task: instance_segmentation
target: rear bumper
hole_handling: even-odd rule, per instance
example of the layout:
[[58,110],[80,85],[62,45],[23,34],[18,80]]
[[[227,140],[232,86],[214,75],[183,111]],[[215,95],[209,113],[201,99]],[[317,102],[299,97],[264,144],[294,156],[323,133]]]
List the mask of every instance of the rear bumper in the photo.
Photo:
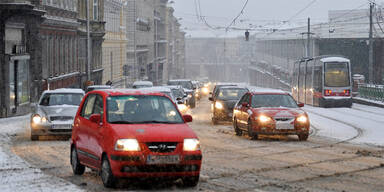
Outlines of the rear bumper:
[[143,178],[160,177],[177,177],[194,176],[198,176],[200,173],[202,158],[202,154],[195,154],[181,155],[181,161],[177,164],[146,164],[144,155],[126,155],[120,154],[110,155],[110,162],[113,173],[115,177],[138,178],[137,177]]
[[320,98],[320,106],[323,107],[351,107],[353,102],[352,98],[347,98],[343,99],[343,98],[338,99],[328,98]]

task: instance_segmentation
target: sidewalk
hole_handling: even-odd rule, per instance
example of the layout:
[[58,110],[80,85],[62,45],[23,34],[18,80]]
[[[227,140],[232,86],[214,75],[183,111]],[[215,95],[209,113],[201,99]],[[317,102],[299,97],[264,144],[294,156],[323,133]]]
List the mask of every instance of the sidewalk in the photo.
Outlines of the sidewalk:
[[11,150],[11,137],[18,133],[23,133],[29,126],[29,115],[24,116],[0,119],[0,191],[4,192],[25,191],[31,192],[44,191],[48,192],[53,191],[59,192],[63,191],[82,191],[79,187],[69,182],[59,178],[44,174],[41,170],[29,164],[15,154]]
[[360,97],[353,97],[353,102],[356,103],[366,105],[378,107],[384,108],[384,102],[372,100],[367,99]]

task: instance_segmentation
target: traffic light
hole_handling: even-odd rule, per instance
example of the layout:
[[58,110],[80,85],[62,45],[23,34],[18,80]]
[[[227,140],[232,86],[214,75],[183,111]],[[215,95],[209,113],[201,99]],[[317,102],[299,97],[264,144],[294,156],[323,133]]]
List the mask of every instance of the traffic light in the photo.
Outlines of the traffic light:
[[249,34],[250,34],[248,30],[245,32],[245,40],[248,41],[249,41]]

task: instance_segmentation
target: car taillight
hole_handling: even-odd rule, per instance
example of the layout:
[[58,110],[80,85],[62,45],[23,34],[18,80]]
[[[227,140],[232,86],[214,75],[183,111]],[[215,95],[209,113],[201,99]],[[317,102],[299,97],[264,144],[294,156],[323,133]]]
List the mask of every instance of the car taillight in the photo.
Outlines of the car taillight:
[[350,90],[345,90],[343,91],[345,96],[350,96]]
[[325,90],[324,92],[325,96],[330,96],[332,94],[332,90]]

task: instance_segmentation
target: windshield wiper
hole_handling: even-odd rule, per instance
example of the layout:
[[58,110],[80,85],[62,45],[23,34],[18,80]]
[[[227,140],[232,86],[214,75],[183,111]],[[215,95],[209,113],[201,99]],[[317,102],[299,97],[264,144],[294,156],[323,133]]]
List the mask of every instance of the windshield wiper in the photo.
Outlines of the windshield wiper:
[[124,121],[112,121],[114,122],[110,122],[108,123],[117,124],[136,124],[134,122]]

